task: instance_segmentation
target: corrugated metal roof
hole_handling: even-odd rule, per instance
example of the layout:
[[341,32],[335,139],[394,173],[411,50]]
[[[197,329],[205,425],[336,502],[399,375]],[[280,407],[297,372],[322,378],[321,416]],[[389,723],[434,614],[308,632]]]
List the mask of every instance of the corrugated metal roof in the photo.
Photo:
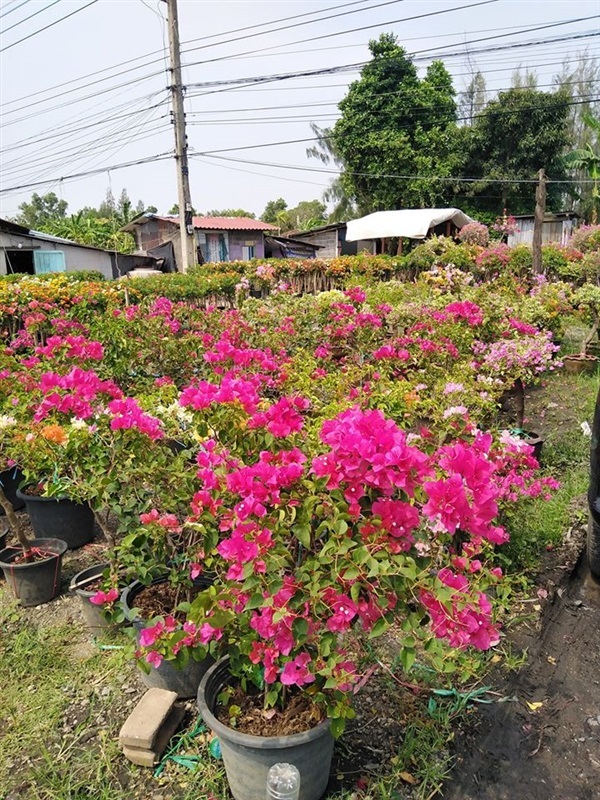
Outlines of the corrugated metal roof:
[[[193,216],[193,222],[194,228],[205,230],[255,230],[278,231],[278,227],[262,221],[250,218],[242,217],[207,217]],[[179,218],[175,216],[164,216],[152,215],[156,218],[171,222],[178,225],[179,223]]]

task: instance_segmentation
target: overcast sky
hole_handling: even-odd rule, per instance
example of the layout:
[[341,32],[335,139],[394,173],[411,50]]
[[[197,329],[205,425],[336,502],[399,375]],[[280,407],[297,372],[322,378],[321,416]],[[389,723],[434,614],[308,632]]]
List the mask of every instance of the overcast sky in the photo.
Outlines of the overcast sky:
[[[547,89],[563,60],[587,49],[587,56],[600,56],[597,37],[500,51],[491,48],[509,44],[599,31],[598,18],[567,24],[568,20],[600,14],[600,0],[497,0],[478,6],[476,0],[266,0],[179,0],[189,145],[191,154],[312,137],[310,119],[322,126],[331,125],[348,84],[358,77],[358,71],[291,79],[250,86],[201,87],[197,84],[355,64],[368,59],[368,41],[383,32],[394,32],[409,52],[417,55],[421,74],[435,50],[454,76],[456,90],[464,88],[474,68],[486,75],[488,91],[507,88],[514,68],[529,66],[538,73],[540,88]],[[165,66],[167,38],[166,4],[160,0],[0,0],[1,189],[0,216],[12,216],[31,193],[53,191],[68,202],[71,214],[86,205],[98,205],[110,186],[116,197],[125,186],[134,203],[139,199],[165,213],[177,198],[175,166],[171,158],[107,172],[108,167],[169,153],[173,147]],[[310,142],[236,150],[220,156],[270,164],[242,163],[201,156],[190,158],[192,203],[199,211],[238,206],[260,214],[268,200],[283,196],[291,207],[303,199],[320,198],[330,176],[312,171],[282,169],[279,165],[321,169],[321,163],[305,156]],[[97,169],[102,173],[70,180],[68,176]],[[564,25],[533,31],[527,29],[562,21]],[[446,13],[411,20],[406,18],[442,11]]]

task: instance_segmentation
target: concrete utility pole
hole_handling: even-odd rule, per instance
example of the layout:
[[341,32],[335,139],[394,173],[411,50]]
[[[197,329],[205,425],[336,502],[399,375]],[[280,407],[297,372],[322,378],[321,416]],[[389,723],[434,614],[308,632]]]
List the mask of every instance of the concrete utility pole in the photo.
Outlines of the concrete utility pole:
[[172,110],[175,135],[175,155],[177,166],[179,218],[180,223],[181,251],[179,270],[185,273],[191,265],[196,264],[196,248],[194,235],[187,151],[187,140],[185,124],[184,99],[184,91],[182,81],[177,0],[166,0],[168,13],[169,44],[171,65],[170,69],[171,77]]
[[532,248],[532,263],[534,275],[542,272],[542,233],[546,203],[546,180],[545,171],[543,168],[538,171],[538,184],[536,190],[536,201],[534,221]]

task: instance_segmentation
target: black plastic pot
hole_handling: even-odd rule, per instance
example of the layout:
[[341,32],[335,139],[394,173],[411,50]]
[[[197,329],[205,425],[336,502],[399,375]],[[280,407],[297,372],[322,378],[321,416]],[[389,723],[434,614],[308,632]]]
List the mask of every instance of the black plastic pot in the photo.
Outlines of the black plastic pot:
[[48,602],[59,594],[61,576],[62,558],[67,549],[67,542],[54,538],[40,538],[31,541],[31,546],[53,554],[44,559],[29,563],[14,563],[22,554],[22,549],[18,547],[8,547],[0,552],[0,564],[8,584],[22,606],[35,606]]
[[[16,467],[12,467],[0,472],[0,484],[7,498],[10,502],[15,510],[20,510],[24,505],[24,501],[17,497],[17,490],[23,479],[23,473]],[[4,515],[4,510],[0,505],[0,516]]]
[[[186,665],[181,670],[175,667],[169,662],[165,660],[156,668],[151,665],[149,674],[140,669],[142,682],[149,688],[158,688],[177,692],[179,698],[191,698],[197,695],[199,685],[206,671],[215,663],[213,657],[208,657],[200,662],[190,658]],[[125,588],[121,596],[121,601],[125,615],[135,629],[138,637],[142,629],[146,627],[147,621],[134,615],[132,611],[135,606],[135,597],[147,586],[137,581]],[[211,580],[201,578],[196,582],[204,588],[211,586]],[[165,583],[165,577],[153,580],[150,585]]]
[[72,579],[69,588],[73,592],[81,599],[81,606],[86,623],[88,627],[92,631],[98,631],[111,627],[111,623],[106,620],[102,612],[101,607],[90,602],[90,598],[96,593],[96,590],[91,591],[86,589],[85,583],[89,580],[100,577],[108,566],[108,562],[90,567],[76,574]]
[[536,459],[540,462],[543,445],[545,440],[539,436],[539,434],[533,432],[525,431],[519,436],[530,446],[533,447],[533,454]]
[[213,714],[219,693],[234,680],[228,670],[228,658],[224,658],[208,670],[202,680],[198,693],[198,707],[205,724],[218,736],[229,787],[235,800],[264,800],[269,769],[275,764],[280,762],[294,764],[300,773],[300,791],[299,800],[319,800],[325,792],[329,778],[334,743],[328,720],[305,732],[285,736],[263,737],[242,733],[221,723]]
[[17,497],[24,502],[36,537],[58,538],[66,542],[68,549],[76,549],[90,542],[94,534],[94,515],[89,505],[75,502],[67,498],[42,497],[27,494],[17,489]]

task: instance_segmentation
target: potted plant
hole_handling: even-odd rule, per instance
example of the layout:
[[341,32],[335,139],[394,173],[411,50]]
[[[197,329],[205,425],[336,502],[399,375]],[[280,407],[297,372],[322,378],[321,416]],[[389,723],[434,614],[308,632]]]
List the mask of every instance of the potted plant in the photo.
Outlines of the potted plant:
[[591,325],[582,340],[579,354],[570,354],[563,357],[563,363],[566,371],[571,374],[592,373],[597,369],[599,359],[597,354],[591,351],[590,347],[595,340],[597,344],[598,331],[600,324],[600,286],[587,283],[575,290],[573,301],[573,305],[580,310],[583,320]]
[[4,547],[0,552],[0,564],[8,584],[16,597],[23,606],[35,606],[48,602],[60,592],[62,557],[67,548],[66,542],[53,538],[37,538],[30,541],[24,533],[21,521],[16,515],[12,505],[0,487],[0,502],[9,524],[19,543],[18,547]]
[[[349,648],[352,634],[378,636],[394,621],[401,622],[400,658],[408,670],[415,659],[417,638],[425,638],[425,649],[442,663],[440,639],[445,638],[458,648],[470,645],[486,649],[499,640],[484,589],[500,575],[472,558],[508,538],[496,521],[505,492],[528,493],[524,464],[530,472],[536,463],[517,447],[509,452],[469,424],[455,423],[456,440],[440,447],[425,437],[410,445],[405,432],[383,414],[354,407],[322,424],[320,454],[311,459],[309,442],[302,435],[302,405],[285,396],[272,406],[247,404],[245,413],[229,392],[221,402],[206,402],[216,391],[205,386],[184,390],[181,401],[197,410],[201,425],[209,412],[222,423],[211,427],[216,435],[203,443],[197,476],[201,483],[186,524],[202,534],[203,564],[215,574],[214,584],[182,607],[185,623],[165,616],[141,642],[140,653],[149,663],[198,639],[214,657],[227,656],[204,674],[198,696],[199,708],[209,727],[218,733],[230,787],[236,800],[262,800],[269,768],[278,761],[289,761],[300,768],[303,800],[317,800],[326,788],[334,740],[352,715],[352,691],[358,675]],[[522,481],[507,480],[511,470],[521,470]],[[276,404],[280,414],[269,413]]]

